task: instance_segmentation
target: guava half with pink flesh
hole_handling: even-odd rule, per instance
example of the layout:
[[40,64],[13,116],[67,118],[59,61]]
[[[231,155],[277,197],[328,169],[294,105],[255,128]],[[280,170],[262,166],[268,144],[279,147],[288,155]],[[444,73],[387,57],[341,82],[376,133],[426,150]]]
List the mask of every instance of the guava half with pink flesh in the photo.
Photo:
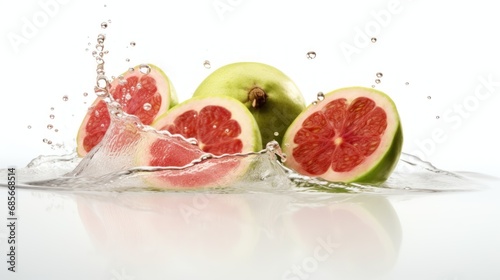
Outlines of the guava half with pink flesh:
[[[152,64],[142,64],[130,69],[119,77],[111,82],[110,93],[115,101],[119,102],[124,112],[138,117],[142,123],[148,125],[152,123],[155,119],[177,103],[177,97],[171,82],[165,73],[158,67]],[[89,109],[79,129],[77,137],[77,152],[79,156],[83,157],[102,140],[110,125],[110,117],[106,103],[102,98],[98,97]]]
[[[172,108],[151,125],[158,130],[166,130],[175,135],[181,135],[185,138],[196,139],[198,144],[194,145],[178,137],[152,137],[150,141],[146,141],[140,150],[138,164],[145,166],[179,167],[190,166],[184,169],[168,169],[148,176],[147,181],[155,187],[164,188],[187,188],[224,187],[230,184],[246,173],[251,164],[243,157],[225,155],[254,152],[262,149],[261,138],[257,123],[247,108],[236,99],[225,96],[212,96],[208,97],[194,97]],[[203,160],[196,164],[191,163],[207,156],[212,158]]]
[[282,144],[282,148],[287,157],[285,165],[304,175],[319,177],[329,181],[349,183],[351,182],[377,184],[384,182],[390,175],[397,164],[402,149],[403,135],[399,115],[395,104],[389,96],[378,90],[361,87],[349,87],[336,90],[326,94],[324,99],[316,104],[311,105],[295,119],[285,133]]

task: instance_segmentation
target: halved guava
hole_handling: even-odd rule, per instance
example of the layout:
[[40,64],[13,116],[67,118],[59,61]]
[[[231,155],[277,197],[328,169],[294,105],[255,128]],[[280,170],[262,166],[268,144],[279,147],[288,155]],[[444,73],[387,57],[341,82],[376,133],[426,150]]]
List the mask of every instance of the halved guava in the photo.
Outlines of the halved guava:
[[402,149],[403,137],[399,115],[395,105],[391,98],[381,91],[362,87],[349,87],[336,90],[326,94],[324,100],[310,106],[295,119],[285,134],[282,144],[283,151],[288,156],[285,165],[304,175],[319,177],[332,182],[351,182],[377,184],[384,182],[390,175],[397,163]]
[[[119,78],[112,80],[110,93],[114,99],[121,104],[123,111],[129,114],[137,116],[143,124],[149,125],[159,116],[177,103],[177,97],[172,84],[166,74],[157,66],[150,64],[141,64],[124,73]],[[106,102],[98,96],[89,109],[79,129],[77,137],[77,152],[79,156],[83,157],[101,141],[109,127],[110,123],[110,117]]]
[[[236,99],[225,96],[211,96],[207,97],[194,97],[174,107],[155,121],[152,126],[159,130],[166,130],[175,135],[181,135],[185,138],[194,138],[197,142],[196,146],[178,137],[161,137],[155,136],[145,142],[139,152],[137,164],[145,166],[179,167],[190,166],[183,169],[169,169],[149,175],[147,181],[155,187],[164,188],[186,188],[223,187],[227,186],[244,174],[245,174],[251,163],[243,157],[225,155],[259,151],[262,147],[260,133],[257,123],[247,108]],[[201,159],[203,157],[211,158],[192,165],[193,161]]]

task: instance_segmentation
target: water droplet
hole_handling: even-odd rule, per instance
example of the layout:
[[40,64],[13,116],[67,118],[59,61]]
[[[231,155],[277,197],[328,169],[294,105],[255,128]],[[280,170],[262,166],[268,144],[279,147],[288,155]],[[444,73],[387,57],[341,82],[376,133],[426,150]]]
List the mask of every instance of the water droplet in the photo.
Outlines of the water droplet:
[[87,42],[89,43],[86,45],[91,46],[91,42]]
[[217,127],[217,125],[213,125],[213,128],[216,129]]
[[427,96],[427,99],[431,99],[431,96]]
[[376,43],[377,42],[377,38],[373,37],[372,36],[371,41],[372,43]]
[[104,5],[105,9],[107,6],[105,3]]
[[125,59],[126,62],[130,62],[130,59],[128,58]]
[[64,100],[62,101],[68,101],[69,99],[70,98],[66,95],[64,95],[62,99]]
[[274,132],[274,134],[273,132],[274,136],[279,136],[279,132]]
[[54,132],[58,132],[60,130],[56,129],[55,128]]
[[104,34],[99,34],[97,38],[97,42],[99,43],[98,47],[99,46],[103,47],[102,43],[103,44],[105,40],[105,38],[106,38]]
[[89,48],[85,48],[85,51],[88,52],[89,50]]
[[205,154],[201,156],[201,160],[207,160],[213,158],[213,155],[209,154]]
[[87,97],[88,95],[87,91],[86,93],[85,91],[83,94],[84,97]]
[[130,94],[131,93],[127,93],[125,96],[126,101],[127,100],[130,100],[132,98]]
[[143,109],[147,111],[151,110],[152,107],[150,103],[144,103],[143,108]]
[[96,82],[95,93],[100,97],[104,97],[108,95],[108,91],[109,83],[106,77],[105,76],[99,75],[97,78]]
[[111,23],[112,22],[110,18],[108,21],[108,23]]
[[[118,83],[121,85],[125,85],[127,82],[124,77],[120,75],[119,77],[118,75],[118,81],[119,79]],[[126,88],[122,88],[122,92],[123,90],[124,89]]]
[[56,116],[52,114],[50,115],[49,116],[50,119],[54,119],[55,117]]
[[440,119],[440,116],[436,116],[436,119]]
[[383,73],[379,72],[377,73],[376,74],[377,79],[378,78],[382,78],[383,77]]
[[48,124],[47,127],[47,129],[51,130],[53,127],[53,125],[52,124]]
[[404,190],[411,190],[411,188],[409,187],[404,187]]
[[211,68],[211,64],[210,61],[206,60],[205,60],[203,64],[203,65],[206,69],[210,69]]
[[104,29],[105,29],[109,26],[108,25],[106,22],[102,22],[101,24],[101,28]]
[[312,51],[309,51],[306,55],[307,58],[310,59],[314,59],[316,56],[316,52]]
[[370,86],[373,88],[375,88],[375,85]]
[[405,82],[405,85],[409,85],[409,82]]
[[226,128],[224,131],[226,134],[229,134],[230,130]]
[[33,127],[30,125],[28,125],[27,128],[30,129]]
[[135,47],[136,45],[136,44],[133,40],[131,43],[130,41],[130,46]]
[[318,103],[318,101],[314,101],[313,100],[312,105],[317,105]]
[[44,143],[47,143],[49,140],[45,138],[43,140]]
[[145,64],[141,64],[139,68],[139,70],[142,74],[146,75],[150,73],[151,71],[151,67],[149,65]]
[[134,72],[135,70],[135,69],[131,67],[131,68],[128,69],[129,72]]
[[377,84],[378,84],[382,81],[380,79],[376,79],[375,82]]
[[323,92],[318,92],[317,95],[317,100],[320,101],[324,100],[325,96]]
[[136,86],[137,89],[141,89],[142,88],[142,84],[141,83],[137,83]]
[[48,140],[47,144],[51,145],[52,143],[52,141],[50,140]]
[[[102,53],[100,53],[99,56],[96,57],[96,60],[97,64],[104,64],[104,61],[102,57]],[[102,67],[98,67],[98,69],[102,69]]]
[[54,111],[54,107],[51,107],[50,110],[53,111]]

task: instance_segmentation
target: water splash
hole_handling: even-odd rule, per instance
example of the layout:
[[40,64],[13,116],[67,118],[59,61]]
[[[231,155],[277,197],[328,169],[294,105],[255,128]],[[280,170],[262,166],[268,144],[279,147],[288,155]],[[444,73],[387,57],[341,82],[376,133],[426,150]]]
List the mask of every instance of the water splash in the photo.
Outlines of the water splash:
[[[192,192],[217,193],[374,193],[383,194],[456,191],[468,191],[485,188],[480,182],[489,178],[478,174],[470,174],[454,173],[439,169],[415,156],[403,153],[396,169],[388,180],[380,185],[334,183],[317,178],[301,175],[283,165],[286,160],[286,155],[282,153],[280,145],[275,141],[268,143],[265,149],[258,152],[245,153],[217,156],[205,153],[184,166],[143,166],[137,164],[137,157],[143,155],[146,151],[140,149],[152,141],[160,139],[169,143],[197,147],[196,141],[172,134],[167,131],[158,131],[148,126],[141,125],[135,116],[125,114],[121,116],[112,116],[113,121],[108,132],[101,143],[84,158],[80,159],[74,154],[61,157],[40,157],[34,160],[25,168],[19,171],[23,181],[19,183],[19,187],[30,188],[75,191],[111,191],[115,192],[134,191]],[[206,168],[212,165],[222,165],[228,163],[239,163],[227,171],[228,176],[218,181],[217,185],[202,189],[190,188],[177,189],[165,188],[160,184],[150,184],[157,178],[164,176],[171,177],[196,176],[204,182],[214,180],[212,172],[205,172]],[[238,166],[250,166],[251,168],[242,173]],[[242,174],[236,178],[234,174]]]

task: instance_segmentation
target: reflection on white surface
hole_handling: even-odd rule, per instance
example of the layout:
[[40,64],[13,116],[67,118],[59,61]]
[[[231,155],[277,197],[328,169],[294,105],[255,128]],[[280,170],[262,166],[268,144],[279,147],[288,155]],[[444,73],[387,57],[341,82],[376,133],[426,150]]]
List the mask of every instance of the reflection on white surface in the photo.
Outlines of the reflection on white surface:
[[[451,193],[385,196],[372,194],[334,195],[301,194],[297,195],[255,194],[228,194],[129,192],[119,193],[97,192],[63,192],[19,190],[18,273],[7,272],[5,264],[0,271],[2,279],[284,279],[499,279],[500,269],[495,263],[500,257],[500,225],[497,214],[500,208],[494,197],[499,195],[497,190]],[[0,250],[6,252],[5,234],[0,234]]]
[[268,279],[322,279],[326,275],[350,276],[384,275],[392,268],[398,256],[401,239],[400,223],[389,201],[381,196],[340,196],[336,198],[312,199],[306,205],[297,203],[297,197],[276,195],[250,194],[121,193],[77,193],[69,194],[21,190],[20,200],[31,205],[20,208],[19,254],[20,262],[16,276],[20,279],[28,279],[33,275],[46,275],[53,279],[61,279],[72,274],[71,279],[109,279],[114,274],[126,273],[138,279],[253,279],[257,277]]

